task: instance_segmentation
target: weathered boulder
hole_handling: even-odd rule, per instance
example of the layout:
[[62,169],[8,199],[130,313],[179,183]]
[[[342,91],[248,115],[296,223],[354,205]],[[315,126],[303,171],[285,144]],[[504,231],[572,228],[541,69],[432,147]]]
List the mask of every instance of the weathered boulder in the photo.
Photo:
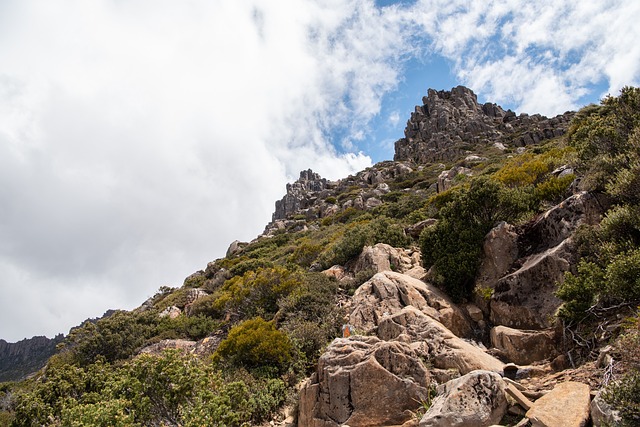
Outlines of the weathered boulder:
[[337,265],[333,266],[321,272],[328,277],[335,279],[337,281],[341,281],[345,279],[349,279],[351,277],[343,266]]
[[503,326],[498,326],[491,329],[490,334],[491,345],[495,348],[499,350],[500,354],[509,361],[519,365],[523,365],[530,364],[534,362],[552,358],[558,354],[557,347],[557,342],[554,330],[525,330],[515,329]]
[[555,427],[559,426],[568,427],[584,427],[587,423],[589,419],[590,409],[590,389],[588,385],[576,382],[566,382],[556,385],[554,389],[534,402],[532,408],[526,413],[526,417],[530,420],[532,427]]
[[433,401],[431,406],[422,418],[419,424],[420,427],[484,427],[493,425],[499,422],[505,414],[507,409],[507,401],[505,393],[505,385],[500,376],[493,372],[476,370],[442,385],[438,387],[438,395]]
[[375,275],[357,289],[352,299],[354,309],[350,315],[349,322],[357,328],[366,331],[373,331],[383,317],[395,314],[407,306],[412,306],[441,323],[458,336],[470,336],[472,330],[468,319],[464,311],[454,304],[443,292],[431,285],[409,276],[391,271],[384,271]]
[[558,245],[541,253],[528,256],[521,268],[499,280],[496,285],[490,303],[490,318],[494,324],[523,329],[543,329],[551,327],[554,321],[554,316],[562,301],[555,296],[556,284],[563,281],[565,272],[569,271],[575,260],[570,237]]
[[503,222],[501,222],[490,231],[485,238],[483,245],[483,257],[476,278],[476,287],[485,287],[494,288],[498,280],[502,277],[506,275],[513,264],[518,258],[518,236],[513,225]]
[[426,273],[421,264],[420,252],[408,249],[395,248],[387,244],[379,243],[372,246],[365,246],[357,259],[353,268],[354,273],[371,270],[376,272],[391,271],[408,274],[412,277],[419,278],[423,277]]
[[385,340],[399,340],[410,342],[412,347],[420,356],[430,360],[435,368],[444,369],[454,369],[463,374],[479,369],[497,372],[503,372],[504,364],[478,347],[458,337],[439,322],[413,306],[407,306],[394,315],[382,317],[378,327],[378,336]]
[[319,359],[316,373],[303,386],[300,393],[298,425],[313,427],[335,427],[347,424],[352,427],[398,425],[411,419],[413,411],[419,407],[421,400],[427,399],[430,380],[429,373],[413,350],[406,344],[398,342],[385,342],[373,337],[352,336],[351,338],[336,338]]
[[594,427],[609,426],[614,426],[621,423],[622,419],[618,410],[613,409],[611,405],[606,402],[602,396],[602,391],[599,391],[591,402],[590,413]]
[[525,253],[536,253],[557,246],[570,237],[581,224],[595,224],[599,223],[607,206],[607,201],[600,197],[587,192],[580,192],[568,198],[545,212],[532,224],[524,230],[521,244]]

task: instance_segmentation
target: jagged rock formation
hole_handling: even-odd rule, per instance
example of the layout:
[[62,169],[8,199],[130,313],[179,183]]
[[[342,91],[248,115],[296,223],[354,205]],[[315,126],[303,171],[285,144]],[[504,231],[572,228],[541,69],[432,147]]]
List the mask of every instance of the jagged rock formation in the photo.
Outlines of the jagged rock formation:
[[28,339],[24,339],[15,343],[10,343],[0,339],[0,382],[20,380],[42,368],[48,360],[56,351],[56,345],[63,341],[63,335],[61,334],[51,339],[43,336],[39,336]]
[[382,205],[381,197],[390,192],[388,182],[411,173],[413,169],[402,162],[383,162],[349,177],[334,182],[325,179],[311,170],[302,171],[298,180],[293,183],[287,185],[287,192],[281,200],[277,201],[271,222],[266,226],[263,236],[268,236],[279,230],[301,231],[307,229],[307,221],[326,217],[350,208],[361,210],[367,210]]
[[437,91],[430,88],[427,96],[423,98],[423,106],[416,106],[407,124],[404,137],[396,142],[394,160],[421,163],[440,161],[449,161],[460,156],[473,144],[502,144],[502,146],[525,146],[563,135],[573,114],[569,112],[550,119],[538,114],[532,115],[522,114],[518,116],[511,110],[504,111],[500,106],[491,103],[479,104],[473,91],[463,86],[458,86],[449,91]]
[[310,207],[321,196],[321,192],[335,185],[309,169],[305,171],[301,171],[299,179],[291,184],[287,184],[287,192],[283,199],[276,202],[275,209],[272,219],[274,221],[281,219],[285,219],[290,215]]

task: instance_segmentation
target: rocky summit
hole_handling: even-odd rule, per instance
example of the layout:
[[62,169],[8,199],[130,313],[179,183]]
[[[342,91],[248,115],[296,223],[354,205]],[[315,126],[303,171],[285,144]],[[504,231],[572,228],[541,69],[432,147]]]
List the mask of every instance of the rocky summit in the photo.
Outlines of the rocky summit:
[[509,146],[517,146],[521,147],[538,143],[543,140],[558,137],[565,133],[574,113],[568,112],[550,119],[540,115],[516,114],[493,103],[478,104],[476,93],[466,87],[458,86],[449,91],[437,91],[430,88],[427,96],[423,98],[423,105],[415,107],[404,131],[405,137],[396,141],[394,160],[399,161],[411,160],[418,163],[436,162],[453,160],[466,150],[475,149],[479,145],[495,144],[500,147]]
[[0,419],[16,425],[117,425],[344,427],[400,426],[405,427],[573,426],[640,425],[640,284],[637,278],[640,271],[640,90],[631,87],[597,105],[551,118],[506,111],[494,103],[479,104],[472,90],[459,86],[449,91],[430,90],[409,120],[404,137],[396,143],[395,158],[333,182],[308,169],[288,186],[263,233],[250,242],[232,241],[226,255],[185,278],[181,287],[163,287],[134,311],[118,311],[73,329],[60,345],[61,351],[27,383],[0,385]]

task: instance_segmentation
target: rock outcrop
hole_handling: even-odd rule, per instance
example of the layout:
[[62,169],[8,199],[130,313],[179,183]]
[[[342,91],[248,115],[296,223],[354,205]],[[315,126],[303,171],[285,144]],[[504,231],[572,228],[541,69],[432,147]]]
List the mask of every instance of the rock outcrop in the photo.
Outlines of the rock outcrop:
[[485,427],[499,423],[507,411],[507,401],[505,391],[505,386],[500,375],[493,372],[481,371],[473,371],[459,378],[450,381],[438,387],[438,395],[433,401],[431,406],[422,418],[419,424],[420,427]]
[[430,361],[436,369],[452,369],[462,374],[468,373],[474,370],[484,370],[496,372],[503,372],[505,364],[490,355],[481,348],[457,336],[439,322],[416,308],[412,306],[408,306],[392,316],[387,316],[381,319],[378,329],[378,336],[382,339],[409,342],[418,355]]
[[565,133],[573,113],[566,113],[550,119],[537,114],[533,115],[522,114],[518,116],[510,110],[505,111],[499,105],[488,103],[482,105],[477,102],[477,97],[472,90],[459,85],[450,91],[438,91],[430,89],[421,106],[416,106],[405,128],[405,137],[396,142],[394,160],[421,163],[440,161],[449,161],[462,156],[469,145],[477,144],[490,145],[494,144],[524,146],[537,143],[543,140],[560,136]]
[[455,334],[459,336],[471,336],[471,325],[465,312],[452,302],[443,292],[431,285],[407,275],[390,271],[384,271],[375,275],[356,290],[352,300],[354,309],[349,318],[350,323],[360,330],[371,332],[379,325],[382,319],[400,312],[404,307],[411,306],[439,322]]
[[[492,230],[485,241],[485,257],[482,263],[479,285],[494,288],[490,303],[491,313],[490,317],[493,324],[522,329],[544,329],[553,326],[553,318],[561,302],[555,295],[557,284],[563,282],[565,272],[570,271],[576,260],[572,237],[577,228],[582,224],[595,224],[600,221],[604,210],[604,203],[595,196],[586,192],[581,192],[570,197],[547,211],[531,224],[521,230],[517,240],[518,254],[523,256],[507,265],[515,256],[513,231],[509,231],[507,225]],[[495,277],[500,273],[510,271],[516,265],[518,269],[495,281]],[[501,251],[505,255],[499,266],[494,260]]]
[[319,360],[316,373],[303,385],[300,395],[298,425],[310,427],[335,427],[345,425],[353,427],[399,425],[409,420],[422,401],[427,399],[430,381],[429,373],[410,346],[400,342],[386,342],[373,337],[362,337],[354,336],[348,339],[340,338],[334,340]]
[[285,219],[290,215],[301,211],[311,206],[319,198],[319,193],[326,189],[330,186],[330,182],[323,178],[318,174],[309,169],[301,172],[298,180],[291,184],[287,184],[285,197],[275,203],[275,210],[272,220]]
[[354,274],[360,271],[373,271],[377,272],[392,271],[402,273],[418,279],[422,278],[426,273],[421,264],[420,252],[416,250],[396,248],[384,243],[379,243],[372,246],[365,246],[355,263],[353,267]]
[[56,351],[57,344],[61,343],[64,337],[61,334],[52,339],[42,336],[38,336],[28,339],[24,339],[15,343],[10,343],[4,340],[0,339],[0,382],[20,380],[37,371],[45,365],[47,361]]

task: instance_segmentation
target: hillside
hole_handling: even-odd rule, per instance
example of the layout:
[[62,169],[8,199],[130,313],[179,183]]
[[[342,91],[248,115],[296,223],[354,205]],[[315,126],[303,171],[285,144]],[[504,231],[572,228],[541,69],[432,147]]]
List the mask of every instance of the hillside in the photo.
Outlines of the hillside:
[[637,425],[640,415],[640,177],[640,90],[626,87],[618,97],[552,118],[515,113],[490,103],[480,105],[472,90],[460,86],[449,91],[430,90],[408,121],[404,137],[396,142],[395,158],[334,182],[308,170],[288,186],[264,232],[251,242],[232,242],[226,255],[186,278],[181,288],[164,288],[134,311],[121,311],[71,330],[61,349],[34,378],[0,387],[0,425],[102,425],[241,426],[252,425],[323,426],[403,426],[578,425]]

